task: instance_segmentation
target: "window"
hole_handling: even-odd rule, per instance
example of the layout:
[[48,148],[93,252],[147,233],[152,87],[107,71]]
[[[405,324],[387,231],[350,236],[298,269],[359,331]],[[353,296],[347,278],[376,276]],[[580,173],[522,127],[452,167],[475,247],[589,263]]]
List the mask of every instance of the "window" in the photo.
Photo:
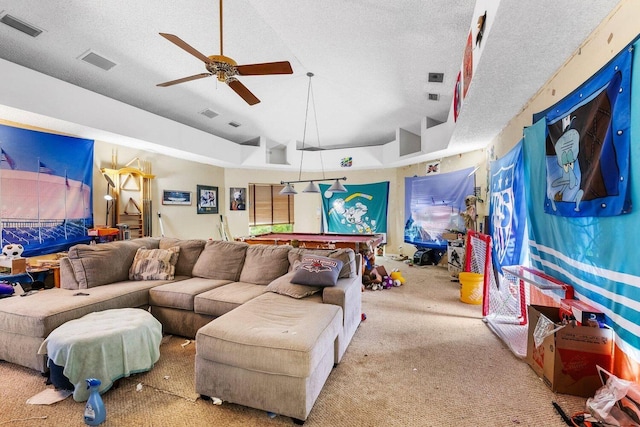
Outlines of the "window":
[[293,196],[279,194],[284,185],[279,184],[275,185],[265,184],[249,184],[249,225],[251,234],[260,234],[273,231],[284,232],[293,230],[294,216],[294,205]]

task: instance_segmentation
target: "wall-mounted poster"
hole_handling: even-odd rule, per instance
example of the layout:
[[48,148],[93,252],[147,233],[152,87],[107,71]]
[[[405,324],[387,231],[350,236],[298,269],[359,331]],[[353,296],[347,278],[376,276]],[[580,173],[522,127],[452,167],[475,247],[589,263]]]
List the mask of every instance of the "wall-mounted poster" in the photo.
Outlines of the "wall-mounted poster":
[[209,186],[201,185],[197,185],[197,214],[218,214],[218,187]]
[[235,211],[242,211],[246,210],[246,188],[230,187],[230,210]]
[[192,205],[191,196],[191,192],[187,191],[169,190],[163,190],[163,194],[162,205]]

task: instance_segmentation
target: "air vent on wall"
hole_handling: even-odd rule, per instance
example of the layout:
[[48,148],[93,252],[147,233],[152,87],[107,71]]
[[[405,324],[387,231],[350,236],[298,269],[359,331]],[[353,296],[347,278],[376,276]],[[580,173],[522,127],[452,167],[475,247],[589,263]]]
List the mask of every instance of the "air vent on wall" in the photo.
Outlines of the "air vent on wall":
[[435,83],[442,83],[444,79],[444,73],[429,73],[428,76],[428,82]]
[[428,100],[433,101],[438,101],[440,96],[439,94],[435,93],[428,93]]
[[3,23],[32,37],[36,37],[42,33],[42,30],[37,28],[18,19],[6,13],[0,20]]
[[199,113],[211,119],[218,116],[219,114],[209,108],[208,108],[204,110]]
[[108,71],[112,68],[117,64],[111,61],[91,50],[88,50],[79,57],[79,59],[90,64],[100,68],[106,71]]
[[241,124],[233,121],[231,122],[228,123],[228,124],[233,127],[237,128],[241,126]]

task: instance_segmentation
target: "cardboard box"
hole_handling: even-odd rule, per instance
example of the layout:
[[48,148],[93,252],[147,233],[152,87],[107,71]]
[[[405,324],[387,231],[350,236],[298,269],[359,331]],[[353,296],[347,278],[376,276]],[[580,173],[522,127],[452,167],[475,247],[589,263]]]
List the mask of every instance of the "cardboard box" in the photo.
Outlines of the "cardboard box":
[[584,397],[592,397],[602,384],[598,374],[596,364],[611,372],[612,366],[613,342],[613,331],[609,328],[599,328],[567,325],[545,338],[541,346],[535,349],[533,334],[540,317],[543,316],[560,327],[560,309],[555,307],[529,305],[528,310],[529,321],[527,353],[526,361],[532,368],[554,392],[569,394]]
[[605,323],[605,317],[604,313],[582,301],[574,299],[562,299],[560,306],[560,318],[563,319],[571,320],[575,319],[578,325],[582,325],[594,327],[599,327]]
[[12,274],[12,275],[24,273],[26,272],[26,258],[5,258],[0,260],[0,267],[7,271],[6,275],[7,274]]

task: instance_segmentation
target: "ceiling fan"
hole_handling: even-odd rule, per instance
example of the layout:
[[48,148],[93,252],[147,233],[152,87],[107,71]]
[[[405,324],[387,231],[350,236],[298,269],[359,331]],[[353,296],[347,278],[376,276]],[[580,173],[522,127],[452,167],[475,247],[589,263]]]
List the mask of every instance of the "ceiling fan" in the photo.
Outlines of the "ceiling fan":
[[223,0],[220,0],[220,55],[216,55],[206,56],[188,44],[176,35],[164,33],[159,33],[160,35],[205,63],[205,67],[208,72],[194,75],[158,84],[159,87],[165,87],[198,79],[212,76],[216,76],[219,81],[227,84],[241,97],[250,105],[258,104],[260,101],[247,87],[234,76],[289,74],[293,73],[290,63],[286,61],[243,65],[239,65],[231,58],[223,55]]

